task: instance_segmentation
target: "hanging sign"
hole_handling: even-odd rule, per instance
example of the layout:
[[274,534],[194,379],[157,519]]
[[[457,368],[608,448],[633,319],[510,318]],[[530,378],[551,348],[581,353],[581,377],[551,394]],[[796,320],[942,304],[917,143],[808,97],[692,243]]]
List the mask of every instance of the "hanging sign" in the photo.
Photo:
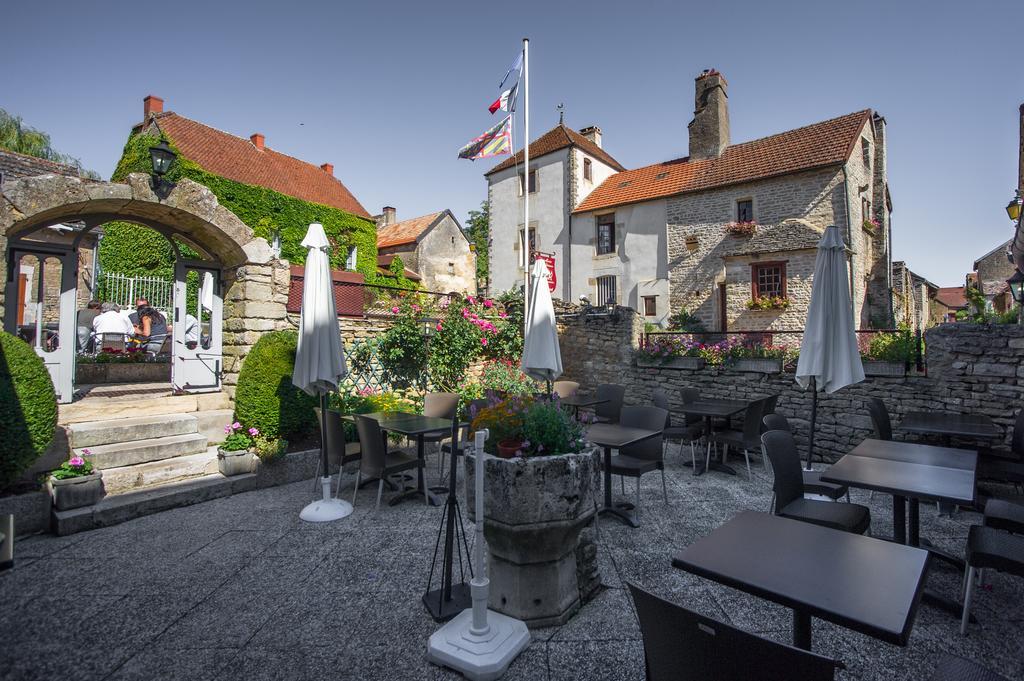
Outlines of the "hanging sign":
[[536,253],[536,259],[545,261],[548,273],[548,279],[549,291],[553,293],[555,291],[557,284],[555,262],[555,258],[553,254],[548,254]]

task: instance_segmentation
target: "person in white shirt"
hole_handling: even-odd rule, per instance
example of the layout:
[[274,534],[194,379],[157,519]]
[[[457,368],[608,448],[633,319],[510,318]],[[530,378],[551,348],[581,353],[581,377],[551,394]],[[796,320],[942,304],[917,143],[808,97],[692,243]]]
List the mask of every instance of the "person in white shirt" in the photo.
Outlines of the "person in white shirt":
[[129,336],[134,332],[131,324],[126,317],[121,315],[119,306],[112,303],[106,302],[101,305],[101,312],[93,321],[93,331],[96,335],[109,334],[119,334],[123,336]]
[[[200,329],[198,319],[194,316],[186,312],[185,317],[185,342],[190,343],[197,344],[200,338]],[[193,345],[189,347],[196,347]]]

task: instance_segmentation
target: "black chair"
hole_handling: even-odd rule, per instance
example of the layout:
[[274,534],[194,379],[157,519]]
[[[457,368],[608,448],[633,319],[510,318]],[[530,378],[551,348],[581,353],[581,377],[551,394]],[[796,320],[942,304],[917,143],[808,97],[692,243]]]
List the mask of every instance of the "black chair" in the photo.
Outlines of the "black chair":
[[[709,470],[711,449],[712,444],[722,444],[725,448],[723,452],[723,464],[728,454],[729,446],[742,450],[745,458],[748,475],[748,480],[752,479],[752,475],[749,456],[751,451],[760,451],[760,436],[763,410],[765,399],[752,401],[746,408],[741,429],[729,429],[717,431],[707,434],[707,441],[708,445],[705,470]],[[767,471],[767,463],[764,462],[765,467]]]
[[[398,451],[387,451],[386,442],[379,424],[375,419],[360,415],[354,415],[362,452],[352,500],[354,506],[362,477],[379,480],[375,510],[379,509],[385,478],[410,470],[424,467],[424,461],[417,456]],[[424,489],[424,501],[429,504],[429,493]]]
[[703,434],[704,428],[702,420],[698,417],[695,423],[688,422],[684,425],[673,425],[668,396],[663,389],[655,389],[652,394],[652,401],[655,406],[666,410],[667,415],[663,432],[665,442],[679,440],[679,453],[682,453],[683,442],[689,442],[691,450],[691,461],[695,466],[695,445]]
[[[358,442],[347,443],[345,435],[345,426],[340,413],[329,409],[327,413],[326,432],[326,445],[328,453],[329,465],[336,464],[338,468],[338,480],[335,495],[336,497],[340,490],[343,467],[347,464],[357,461],[361,458],[361,448]],[[322,457],[318,457],[318,468],[314,480],[316,484],[314,491],[319,488],[322,463]],[[314,408],[319,423],[323,417],[322,410],[318,407]]]
[[856,504],[828,502],[804,498],[803,480],[800,471],[801,465],[792,434],[781,430],[772,430],[761,436],[765,454],[771,461],[774,474],[773,488],[775,495],[774,513],[780,516],[857,534],[862,534],[870,529],[870,512],[867,507]]
[[[848,486],[821,481],[821,471],[808,470],[801,466],[805,494],[814,494],[827,497],[836,501],[845,495],[847,502],[850,501]],[[792,433],[792,429],[787,419],[779,413],[769,413],[762,418],[763,432],[779,430]]]
[[[458,410],[459,396],[453,393],[425,393],[424,398],[423,416],[441,418],[451,421],[455,419]],[[425,434],[423,438],[424,443],[430,443],[439,445],[438,466],[439,478],[444,476],[444,451],[439,444],[443,441],[450,439],[451,435],[451,427],[446,430]]]
[[[637,479],[637,487],[635,509],[638,520],[640,515],[640,479],[643,474],[657,470],[661,471],[665,503],[668,503],[664,468],[663,445],[663,436],[659,435],[619,449],[618,454],[611,459],[610,472],[623,478],[632,477]],[[668,414],[667,410],[652,406],[628,406],[622,408],[619,422],[622,426],[661,431],[664,427]]]
[[747,681],[754,679],[761,681],[826,681],[834,679],[836,668],[846,668],[839,662],[802,649],[772,641],[704,616],[663,599],[627,582],[635,607],[644,645],[646,676],[647,681]]
[[[455,449],[455,456],[460,457],[464,455],[466,448],[469,444],[470,426],[477,413],[488,406],[489,402],[487,399],[476,399],[469,402],[466,406],[465,418],[460,426],[459,442]],[[441,444],[442,468],[446,454],[451,454],[453,444],[450,440]],[[446,480],[447,472],[442,475],[442,483]],[[467,482],[464,476],[463,482],[464,486]]]
[[1007,678],[969,660],[949,653],[943,653],[935,670],[930,678],[930,681],[1009,681]]
[[617,384],[599,384],[596,389],[596,399],[608,401],[595,405],[594,412],[595,416],[593,421],[603,423],[618,423],[624,400],[625,392],[625,387]]
[[874,429],[875,438],[881,440],[892,440],[892,428],[889,414],[884,402],[881,399],[872,397],[867,400],[866,404]]
[[1011,453],[1009,457],[1001,456],[994,456],[984,451],[979,459],[978,472],[978,478],[1003,482],[1012,483],[1018,492],[1024,492],[1024,408],[1018,414],[1014,423],[1011,439]]
[[1024,578],[1024,506],[991,499],[985,506],[983,525],[972,525],[969,531],[965,559],[966,564],[963,589],[963,607],[960,631],[962,635],[966,634],[973,597],[975,574],[979,572],[979,582],[983,584],[982,570],[989,568]]

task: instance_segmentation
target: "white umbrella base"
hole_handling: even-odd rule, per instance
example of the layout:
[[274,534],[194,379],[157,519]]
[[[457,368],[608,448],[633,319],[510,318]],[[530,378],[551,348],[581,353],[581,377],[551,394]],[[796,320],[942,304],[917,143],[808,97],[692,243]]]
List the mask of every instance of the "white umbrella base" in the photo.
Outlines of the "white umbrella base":
[[330,497],[330,478],[322,478],[323,498],[314,501],[307,505],[300,513],[300,519],[309,522],[328,522],[341,519],[352,514],[353,508],[351,504],[343,500]]
[[459,672],[472,681],[489,681],[500,678],[506,671],[511,663],[530,643],[530,634],[524,622],[493,611],[487,610],[488,631],[479,635],[472,633],[473,615],[472,609],[466,609],[429,637],[427,659],[436,664],[447,667]]

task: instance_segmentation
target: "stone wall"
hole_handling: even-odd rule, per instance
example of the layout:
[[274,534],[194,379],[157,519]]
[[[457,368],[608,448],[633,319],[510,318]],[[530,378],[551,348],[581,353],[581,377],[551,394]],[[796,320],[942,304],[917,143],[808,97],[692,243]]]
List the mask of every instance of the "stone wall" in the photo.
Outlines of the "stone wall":
[[289,327],[286,308],[290,283],[290,269],[287,261],[272,260],[266,264],[244,264],[233,270],[227,269],[223,270],[224,306],[224,321],[222,342],[223,360],[222,388],[233,397],[240,369],[244,359],[263,333]]
[[775,329],[793,330],[804,328],[810,300],[815,261],[817,251],[800,251],[766,254],[760,261],[785,261],[786,273],[786,296],[791,306],[784,310],[751,310],[746,307],[752,296],[752,264],[760,260],[754,256],[732,257],[726,260],[726,310],[729,329],[749,331]]
[[[935,326],[925,333],[927,374],[899,378],[873,377],[830,395],[820,395],[815,451],[833,459],[844,454],[872,432],[865,402],[868,397],[879,397],[886,403],[895,424],[908,411],[937,411],[979,413],[991,416],[1003,433],[995,448],[1008,450],[1013,419],[1020,406],[1024,385],[1024,327],[1013,325],[977,325],[960,323]],[[787,417],[795,427],[799,443],[806,445],[812,396],[798,388],[792,372],[777,374],[738,372],[727,368],[707,367],[698,371],[661,368],[638,368],[632,356],[643,330],[642,319],[631,310],[620,309],[618,319],[564,316],[558,321],[565,379],[577,380],[588,389],[605,382],[627,385],[626,403],[648,404],[653,390],[663,388],[678,407],[681,403],[679,387],[698,387],[705,396],[723,398],[780,394],[777,411]]]

